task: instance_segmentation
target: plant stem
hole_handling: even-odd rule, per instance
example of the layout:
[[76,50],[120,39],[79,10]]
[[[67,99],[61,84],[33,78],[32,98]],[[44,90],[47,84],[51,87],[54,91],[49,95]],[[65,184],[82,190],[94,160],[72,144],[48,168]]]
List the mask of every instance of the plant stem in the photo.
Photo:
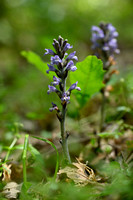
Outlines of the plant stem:
[[17,137],[15,137],[13,141],[9,147],[8,151],[5,158],[5,161],[7,161],[9,156],[12,149],[16,143],[17,141]]
[[[63,150],[64,156],[68,163],[71,163],[71,159],[69,153],[68,145],[67,138],[68,140],[68,136],[65,130],[65,124],[66,110],[66,106],[68,105],[64,104],[66,105],[62,105],[62,113],[61,128],[61,138],[62,142],[61,140]],[[65,92],[66,86],[66,79],[64,79],[63,84],[63,93]]]
[[27,178],[26,167],[26,160],[28,145],[28,141],[29,135],[27,134],[26,133],[25,138],[23,152],[22,161],[23,159],[23,180],[25,186],[27,182]]
[[66,158],[69,163],[71,163],[71,161],[69,153],[68,145],[67,141],[67,137],[68,137],[65,130],[65,117],[66,109],[64,108],[62,108],[62,113],[63,117],[62,115],[61,128],[61,132],[62,146],[65,158]]
[[106,52],[103,52],[104,54],[103,69],[107,71],[105,72],[103,81],[105,84],[105,88],[104,86],[101,90],[102,99],[101,110],[101,114],[100,125],[99,130],[100,132],[104,131],[105,114],[105,110],[106,98],[105,94],[106,86],[111,77],[111,74],[109,77],[108,73],[110,65],[109,67],[108,64],[108,59],[109,59],[105,53]]
[[101,110],[101,114],[100,127],[100,131],[101,133],[104,129],[105,113],[105,109],[106,99],[104,92],[104,88],[102,92],[101,91],[102,97],[102,101]]

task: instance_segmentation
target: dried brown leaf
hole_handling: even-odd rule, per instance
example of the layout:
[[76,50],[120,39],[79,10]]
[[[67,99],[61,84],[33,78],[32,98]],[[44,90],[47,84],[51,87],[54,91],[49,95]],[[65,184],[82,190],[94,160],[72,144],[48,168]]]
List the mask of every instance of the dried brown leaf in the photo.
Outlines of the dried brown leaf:
[[4,163],[3,165],[2,163],[3,172],[3,176],[2,181],[9,182],[11,179],[11,171],[10,167],[11,169],[11,164],[8,165]]
[[6,198],[10,199],[14,198],[15,200],[20,192],[21,186],[19,185],[15,182],[10,182],[8,183],[7,184],[3,189],[3,192],[2,192]]
[[58,173],[58,175],[65,174],[66,174],[68,178],[74,181],[76,185],[81,185],[83,186],[88,184],[89,183],[96,181],[94,171],[89,167],[85,164],[82,163],[77,159],[78,162],[76,163],[72,163],[72,164],[71,168],[70,166],[65,167],[64,169],[60,169]]

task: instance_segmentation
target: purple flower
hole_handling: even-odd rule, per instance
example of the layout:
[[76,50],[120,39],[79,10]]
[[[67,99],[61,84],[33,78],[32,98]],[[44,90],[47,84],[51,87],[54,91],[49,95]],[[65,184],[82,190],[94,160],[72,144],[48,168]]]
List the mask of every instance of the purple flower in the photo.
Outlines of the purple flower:
[[104,34],[103,29],[102,31],[99,27],[95,26],[92,26],[91,32],[92,30],[92,36],[91,40],[93,44],[92,47],[92,49],[95,49],[100,47],[99,41],[103,39],[104,38]]
[[109,43],[108,43],[111,48],[116,49],[117,47],[117,40],[114,38],[110,40]]
[[100,27],[94,26],[93,25],[91,30],[92,32],[92,39],[91,37],[92,44],[92,48],[94,51],[95,55],[97,55],[99,57],[105,56],[105,54],[102,55],[103,51],[104,52],[106,53],[106,57],[113,56],[114,56],[114,53],[119,53],[117,42],[116,36],[117,38],[118,34],[118,33],[115,28],[112,24],[104,24],[102,23],[98,26]]
[[111,32],[117,31],[116,30],[116,29],[113,25],[109,23],[109,24],[106,25],[107,29]]
[[110,32],[110,37],[114,38],[112,37],[118,37],[119,34],[118,33],[116,30],[117,29],[113,26],[111,25],[113,24],[107,24],[107,26],[106,26],[108,31]]
[[68,91],[72,92],[71,91],[75,89],[79,91],[81,91],[80,87],[77,87],[78,81],[76,83],[72,84],[68,90]]
[[52,112],[54,110],[59,111],[58,107],[57,106],[57,105],[52,102],[52,108],[49,108],[49,111]]
[[53,76],[53,80],[52,85],[54,86],[59,85],[60,81],[60,78],[58,78],[55,76]]
[[53,56],[55,57],[51,57],[51,64],[54,65],[54,64],[57,65],[62,62],[62,61],[58,55]]
[[105,44],[102,48],[103,51],[109,51],[110,49],[109,45],[107,44]]
[[49,73],[49,71],[53,71],[56,72],[58,70],[56,68],[51,65],[47,64],[49,68],[46,72]]
[[103,46],[102,50],[107,51],[109,51],[110,55],[112,55],[113,57],[114,52],[118,54],[120,51],[119,51],[116,38],[111,39],[108,43],[107,43]]
[[76,51],[72,52],[74,53],[70,53],[66,59],[67,60],[72,60],[70,59],[78,61],[78,59],[76,55],[75,57]]
[[77,70],[77,68],[78,67],[74,66],[74,62],[72,60],[67,63],[69,64],[67,64],[65,69],[68,70],[72,71],[73,72]]
[[54,51],[50,49],[45,49],[46,51],[46,53],[44,53],[44,56],[48,54],[53,55],[55,55]]
[[118,53],[119,55],[120,51],[119,49],[115,49],[114,51],[117,55]]
[[92,32],[92,41],[93,41],[104,38],[104,34],[103,29],[102,31],[99,27],[95,26],[92,26],[92,30],[91,28]]
[[[72,71],[73,72],[77,70],[77,68],[74,64],[74,60],[78,61],[78,59],[76,55],[76,51],[73,52],[68,55],[66,52],[68,50],[72,48],[73,46],[68,43],[67,39],[64,40],[60,35],[57,41],[55,38],[53,41],[53,45],[56,53],[53,51],[49,49],[45,49],[46,51],[45,55],[48,54],[52,55],[50,61],[51,59],[50,65],[48,64],[49,69],[47,71],[48,74],[50,70],[56,73],[56,76],[53,76],[53,80],[51,83],[51,85],[48,85],[48,89],[49,88],[47,92],[49,94],[53,92],[56,92],[60,99],[64,110],[66,106],[69,103],[71,92],[74,89],[81,90],[77,85],[78,82],[77,82],[70,87],[69,90],[66,91],[66,82],[68,74],[69,74],[68,71]],[[60,121],[62,120],[62,112],[56,109],[58,109],[58,108],[56,104],[52,103],[52,108],[50,108],[50,111],[56,110],[57,112],[57,116]],[[55,87],[58,86],[58,89]]]
[[48,85],[49,91],[48,89],[47,94],[50,94],[52,92],[57,92],[58,90],[53,86]]
[[66,53],[65,52],[64,57],[68,55],[68,53]]
[[69,103],[70,98],[69,94],[68,96],[66,92],[64,92],[61,98],[61,101],[64,102]]
[[68,50],[74,47],[72,46],[68,43],[65,44],[67,45],[65,45],[63,50],[66,52]]

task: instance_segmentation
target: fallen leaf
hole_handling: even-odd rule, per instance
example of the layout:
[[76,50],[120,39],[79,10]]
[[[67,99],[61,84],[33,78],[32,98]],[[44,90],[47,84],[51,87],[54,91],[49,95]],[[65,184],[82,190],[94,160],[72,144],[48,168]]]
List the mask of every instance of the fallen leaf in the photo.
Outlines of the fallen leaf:
[[63,169],[60,169],[58,173],[58,175],[65,174],[66,174],[69,179],[74,181],[76,185],[80,185],[84,186],[88,184],[89,183],[94,182],[96,181],[94,171],[89,167],[85,164],[82,163],[77,159],[78,162],[76,163],[72,163],[72,166],[68,166]]
[[86,178],[90,180],[95,181],[95,175],[93,170],[85,164],[82,163],[78,160],[80,159],[77,159],[78,163],[74,163],[72,164],[78,168],[77,172]]
[[4,188],[3,187],[3,192],[2,192],[6,198],[13,199],[11,198],[16,199],[21,190],[21,184],[19,185],[15,182],[9,182],[9,184],[8,182]]
[[3,165],[2,163],[3,175],[2,181],[9,182],[11,179],[11,169],[10,169],[12,165],[10,164],[8,165],[4,163]]

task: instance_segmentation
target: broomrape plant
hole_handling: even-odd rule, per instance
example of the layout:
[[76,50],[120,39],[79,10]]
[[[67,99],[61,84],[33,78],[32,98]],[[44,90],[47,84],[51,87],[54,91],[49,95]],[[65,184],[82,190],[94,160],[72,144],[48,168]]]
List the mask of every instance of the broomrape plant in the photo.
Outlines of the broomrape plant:
[[74,47],[68,43],[67,39],[64,40],[60,35],[57,41],[55,38],[53,41],[53,46],[55,50],[55,53],[53,50],[49,49],[45,49],[46,51],[44,55],[48,54],[51,55],[51,60],[50,64],[47,64],[49,68],[46,72],[49,73],[50,71],[54,72],[56,76],[53,76],[53,82],[47,87],[49,88],[47,92],[49,94],[53,92],[55,92],[58,96],[60,100],[62,109],[59,109],[59,108],[56,104],[52,102],[52,107],[49,109],[52,113],[55,109],[57,117],[60,123],[61,135],[60,143],[61,143],[63,150],[64,156],[68,163],[71,163],[70,154],[69,156],[68,142],[67,142],[69,134],[66,132],[65,127],[65,120],[66,116],[67,106],[70,102],[70,97],[72,90],[77,89],[75,90],[81,91],[80,87],[77,87],[78,81],[77,82],[72,84],[68,90],[66,88],[66,82],[68,75],[69,71],[75,72],[78,68],[74,65],[74,61],[78,61],[78,59],[76,55],[75,57],[76,51],[73,52],[68,55],[69,54],[65,52]]
[[103,63],[103,69],[108,71],[111,66],[113,65],[114,61],[114,55],[120,53],[120,50],[118,48],[117,40],[116,38],[118,37],[118,33],[113,25],[109,23],[108,24],[100,23],[99,26],[92,26],[92,30],[91,28],[92,34],[92,39],[91,37],[92,45],[92,49],[94,50],[94,54],[99,58],[102,59]]
[[104,79],[103,81],[105,85],[101,90],[102,98],[101,114],[100,131],[103,131],[104,129],[105,113],[104,109],[105,110],[106,95],[107,83],[110,81],[112,74],[119,72],[116,70],[110,71],[111,66],[115,64],[115,54],[119,54],[120,53],[120,49],[119,51],[117,41],[118,33],[115,27],[111,24],[110,23],[104,24],[105,23],[100,23],[99,26],[92,26],[92,30],[91,28],[92,34],[91,40],[92,42],[92,48],[94,52],[95,55],[103,61],[103,69],[105,70]]

